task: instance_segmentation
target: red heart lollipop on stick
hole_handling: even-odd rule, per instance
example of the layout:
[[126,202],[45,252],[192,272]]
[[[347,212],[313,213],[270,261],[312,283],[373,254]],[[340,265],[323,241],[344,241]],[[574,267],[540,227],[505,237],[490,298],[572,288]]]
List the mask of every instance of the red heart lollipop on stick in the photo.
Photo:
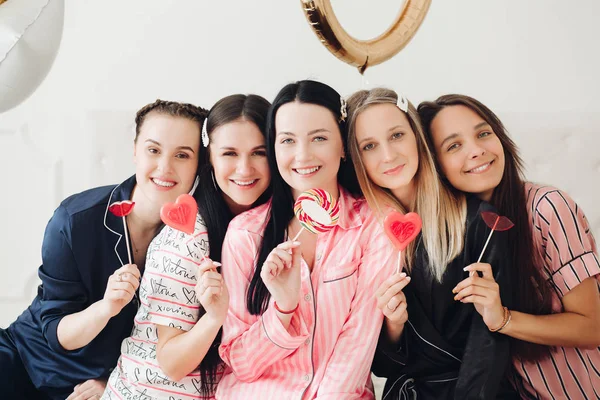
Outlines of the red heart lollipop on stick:
[[124,228],[124,232],[126,240],[127,252],[128,256],[129,264],[132,264],[130,245],[128,236],[128,232],[126,220],[126,216],[132,212],[135,202],[128,200],[123,200],[125,201],[115,202],[110,205],[108,209],[111,213],[118,217],[121,217],[123,222]]
[[398,263],[396,269],[397,274],[400,270],[401,252],[416,238],[421,230],[422,222],[421,218],[417,213],[411,212],[404,214],[397,211],[391,211],[386,217],[384,221],[384,231],[395,247],[399,249]]
[[[172,228],[183,232],[190,235],[193,235],[195,229],[196,215],[198,210],[196,201],[193,196],[186,194],[182,194],[176,198],[175,203],[166,203],[161,207],[160,214],[161,218],[164,223]],[[202,257],[205,261],[206,257],[202,251]]]
[[485,211],[481,213],[482,218],[488,227],[492,229],[485,243],[477,262],[479,263],[481,260],[488,244],[494,231],[505,231],[511,229],[515,224],[508,218],[504,216],[500,216],[493,212]]

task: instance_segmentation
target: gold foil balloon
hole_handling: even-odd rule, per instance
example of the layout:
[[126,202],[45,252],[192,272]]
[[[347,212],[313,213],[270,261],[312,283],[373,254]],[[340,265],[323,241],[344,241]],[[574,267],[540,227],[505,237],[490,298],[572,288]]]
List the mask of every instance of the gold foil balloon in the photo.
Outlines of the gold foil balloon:
[[301,0],[306,17],[313,30],[319,39],[331,53],[343,61],[358,68],[362,75],[367,67],[379,64],[389,59],[402,50],[415,34],[422,22],[429,8],[431,0],[406,0],[404,7],[390,27],[378,37],[368,40],[359,40],[353,37],[344,30],[335,15],[330,0]]

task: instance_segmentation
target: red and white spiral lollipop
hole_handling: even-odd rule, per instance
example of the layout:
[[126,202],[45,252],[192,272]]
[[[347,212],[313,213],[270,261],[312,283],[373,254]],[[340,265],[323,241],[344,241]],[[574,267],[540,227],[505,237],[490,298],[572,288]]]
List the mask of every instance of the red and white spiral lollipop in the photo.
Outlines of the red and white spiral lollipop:
[[295,241],[304,229],[316,234],[327,232],[337,225],[339,219],[340,209],[338,201],[329,193],[322,189],[315,188],[306,191],[300,194],[295,203],[294,208],[295,214],[302,226],[302,228],[298,233],[293,240]]

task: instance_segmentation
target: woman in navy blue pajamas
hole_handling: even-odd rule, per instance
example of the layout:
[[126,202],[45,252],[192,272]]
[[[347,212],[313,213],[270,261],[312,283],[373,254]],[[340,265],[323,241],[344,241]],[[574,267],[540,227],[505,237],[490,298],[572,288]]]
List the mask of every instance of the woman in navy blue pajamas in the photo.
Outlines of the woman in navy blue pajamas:
[[[134,158],[136,174],[118,185],[95,188],[69,197],[60,204],[47,226],[42,247],[42,264],[38,271],[42,282],[32,303],[7,329],[0,329],[0,391],[2,399],[89,399],[102,394],[106,380],[119,358],[121,341],[130,334],[137,307],[137,291],[148,245],[161,227],[160,208],[165,202],[172,202],[182,193],[193,192],[197,184],[198,158],[201,128],[207,111],[192,105],[158,100],[141,109],[136,115],[136,135],[134,143]],[[126,216],[131,252],[128,256],[122,219],[108,211],[109,204],[129,199],[136,203],[132,213]]]

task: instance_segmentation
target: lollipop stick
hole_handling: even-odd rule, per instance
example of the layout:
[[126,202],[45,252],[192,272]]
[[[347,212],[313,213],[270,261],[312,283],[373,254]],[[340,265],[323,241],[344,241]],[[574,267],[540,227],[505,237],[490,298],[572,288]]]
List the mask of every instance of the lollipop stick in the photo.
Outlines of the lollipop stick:
[[479,263],[481,260],[488,244],[495,229],[500,219],[498,216],[485,243],[481,253],[478,259],[477,263]]
[[297,240],[300,235],[304,230],[304,228],[302,225],[301,229],[295,236],[292,240],[293,242]]
[[398,259],[396,268],[395,272],[396,274],[400,272],[401,258],[402,251],[400,250],[399,249]]
[[124,230],[126,242],[127,252],[129,263],[130,264],[134,264],[132,263],[131,254],[131,250],[128,235],[128,231],[126,219],[126,215],[122,217],[123,220]]
[[194,234],[191,235],[193,240],[196,245],[196,246],[199,250],[202,257],[203,262],[204,261],[208,260],[208,258],[204,253],[204,251],[202,251],[200,244],[197,240],[197,238]]

